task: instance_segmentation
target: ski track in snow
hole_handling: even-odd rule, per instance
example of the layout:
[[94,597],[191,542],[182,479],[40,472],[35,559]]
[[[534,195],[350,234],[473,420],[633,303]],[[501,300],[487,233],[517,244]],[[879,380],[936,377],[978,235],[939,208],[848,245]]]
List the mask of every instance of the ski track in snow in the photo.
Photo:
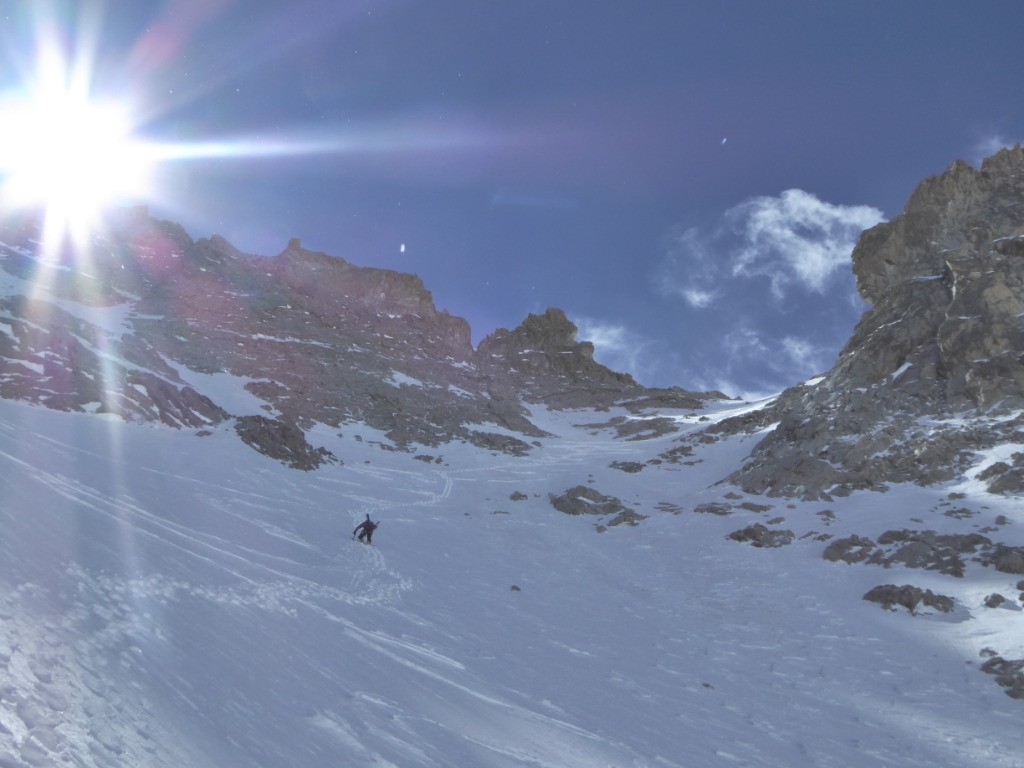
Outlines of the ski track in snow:
[[[977,669],[979,648],[991,644],[1009,657],[1023,656],[1021,612],[983,613],[974,594],[1008,588],[999,574],[979,586],[922,573],[824,562],[820,542],[800,540],[782,550],[756,550],[724,539],[757,515],[721,517],[656,511],[662,501],[688,509],[723,492],[706,487],[754,444],[748,437],[699,449],[695,464],[665,466],[631,475],[607,468],[612,460],[645,460],[674,445],[672,437],[626,443],[571,426],[589,418],[571,414],[534,415],[557,439],[543,439],[534,456],[512,458],[450,445],[439,467],[346,439],[329,446],[346,464],[312,473],[295,472],[250,452],[228,430],[204,439],[152,426],[126,425],[0,401],[0,766],[322,766],[556,768],[700,768],[704,766],[1023,766],[1019,726],[1022,709]],[[836,501],[830,533],[874,535],[927,512],[939,495],[913,489]],[[546,495],[587,482],[651,517],[643,525],[596,534],[593,520],[553,512]],[[870,586],[884,582],[920,584],[964,599],[954,616],[889,614],[859,599]],[[822,525],[819,504],[775,508],[799,534]],[[371,547],[350,541],[351,530],[367,514],[383,522]],[[1024,526],[1024,516],[1007,504],[998,510]]]

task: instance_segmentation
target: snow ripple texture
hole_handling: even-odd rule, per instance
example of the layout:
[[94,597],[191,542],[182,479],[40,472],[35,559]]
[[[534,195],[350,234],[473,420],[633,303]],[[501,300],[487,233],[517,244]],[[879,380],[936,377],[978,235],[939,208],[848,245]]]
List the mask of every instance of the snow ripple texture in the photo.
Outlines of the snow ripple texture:
[[[724,515],[697,513],[701,504],[731,504],[713,483],[747,454],[756,437],[737,436],[697,446],[685,464],[650,462],[678,445],[676,435],[618,441],[604,414],[539,413],[532,415],[550,434],[526,457],[508,457],[465,446],[447,446],[439,463],[382,448],[382,435],[359,427],[316,437],[346,463],[308,473],[291,470],[248,449],[226,428],[208,436],[0,403],[0,768],[59,767],[334,768],[339,765],[384,768],[708,768],[722,766],[1024,766],[1019,734],[1021,707],[979,670],[984,647],[1020,659],[1024,610],[983,608],[985,594],[1010,591],[1015,579],[972,564],[966,578],[824,561],[824,539],[915,525],[914,517],[957,531],[1008,519],[999,536],[1019,546],[1024,517],[1012,502],[979,495],[972,485],[857,495],[829,504],[766,502]],[[598,529],[601,519],[556,513],[548,497],[583,483],[614,496],[648,517],[639,525]],[[954,597],[953,614],[888,612],[860,599],[873,586],[896,579]],[[788,547],[761,550],[728,539],[733,530],[777,518],[797,535]],[[368,514],[382,523],[371,547],[351,541],[352,528]],[[936,514],[952,490],[973,516]],[[615,461],[644,464],[637,474],[612,468]]]

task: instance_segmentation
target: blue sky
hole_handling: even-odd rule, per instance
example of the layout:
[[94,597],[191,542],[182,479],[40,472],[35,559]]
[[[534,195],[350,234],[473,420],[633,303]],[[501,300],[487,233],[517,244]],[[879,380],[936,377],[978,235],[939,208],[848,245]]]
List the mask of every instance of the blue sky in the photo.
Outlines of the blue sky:
[[750,395],[774,391],[828,368],[864,308],[854,290],[848,256],[859,230],[897,214],[916,183],[960,158],[973,162],[1024,134],[1020,40],[1024,8],[1017,0],[868,2],[535,0],[483,3],[472,0],[135,0],[2,3],[4,89],[22,87],[43,33],[62,39],[70,60],[88,59],[92,92],[131,103],[140,138],[205,148],[193,157],[163,164],[144,200],[156,215],[180,221],[196,238],[219,232],[245,251],[274,255],[297,235],[304,245],[361,264],[420,274],[440,307],[470,320],[475,340],[552,306],[561,307],[597,345],[597,359],[646,383]]

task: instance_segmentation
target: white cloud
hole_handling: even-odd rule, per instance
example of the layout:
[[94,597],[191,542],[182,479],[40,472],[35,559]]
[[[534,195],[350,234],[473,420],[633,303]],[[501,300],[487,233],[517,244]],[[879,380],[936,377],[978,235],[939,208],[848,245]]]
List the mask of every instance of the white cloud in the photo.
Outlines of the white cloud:
[[872,206],[830,204],[803,190],[791,189],[776,196],[754,197],[728,210],[712,225],[686,228],[672,233],[666,241],[663,261],[656,276],[658,292],[672,303],[676,315],[660,330],[659,343],[632,349],[628,342],[617,350],[624,367],[641,381],[645,356],[650,370],[662,374],[670,368],[679,384],[692,389],[714,389],[747,397],[779,390],[828,370],[866,307],[856,292],[851,255],[860,233],[884,220],[882,212]]
[[766,379],[775,379],[794,369],[805,371],[810,375],[827,369],[836,360],[834,350],[801,336],[787,335],[778,338],[753,328],[741,325],[731,330],[724,336],[721,346],[724,369],[729,371],[754,365],[766,373]]
[[785,336],[780,343],[780,350],[786,357],[792,365],[813,375],[824,371],[835,362],[836,354],[835,350],[813,342],[809,339],[792,336]]
[[739,247],[731,254],[731,272],[733,276],[769,277],[772,294],[778,299],[785,298],[788,286],[794,282],[819,293],[823,293],[830,278],[837,270],[847,265],[854,245],[861,232],[883,220],[882,212],[870,206],[841,206],[823,202],[811,193],[791,188],[777,197],[757,197],[732,209],[726,215],[726,225],[740,237]]
[[716,292],[694,287],[681,287],[678,291],[690,306],[699,309],[705,308],[711,305],[717,296]]
[[579,330],[578,336],[582,339],[590,341],[605,350],[621,353],[627,351],[630,345],[627,340],[631,334],[624,326],[612,324],[588,318],[581,318],[574,321]]
[[725,361],[728,367],[737,358],[749,359],[756,358],[769,359],[770,351],[768,347],[757,332],[750,328],[742,327],[736,327],[724,335],[722,348],[726,355]]
[[731,282],[756,280],[767,290],[766,298],[782,301],[796,288],[821,294],[827,291],[834,276],[847,270],[852,250],[861,232],[883,220],[882,212],[868,205],[847,206],[828,203],[803,190],[790,189],[777,196],[753,198],[727,211],[717,226],[710,228],[689,228],[670,238],[659,287],[663,294],[680,296],[691,308],[704,309],[729,298]]
[[[836,351],[831,345],[818,343],[806,338],[790,335],[778,339],[769,334],[741,325],[730,330],[720,340],[717,353],[707,358],[704,370],[692,376],[688,386],[695,389],[720,391],[730,396],[749,401],[760,400],[800,381],[827,370],[835,361]],[[756,370],[756,377],[750,374]]]
[[669,240],[664,269],[660,275],[659,292],[668,295],[682,297],[691,308],[702,309],[711,306],[719,295],[714,286],[719,282],[720,265],[716,263],[715,253],[710,247],[712,238],[707,238],[699,228],[692,228],[673,235]]
[[639,381],[648,381],[657,365],[657,356],[650,353],[655,342],[629,329],[623,325],[586,317],[573,316],[573,321],[578,329],[577,339],[593,342],[595,349],[594,359],[614,371],[628,373]]

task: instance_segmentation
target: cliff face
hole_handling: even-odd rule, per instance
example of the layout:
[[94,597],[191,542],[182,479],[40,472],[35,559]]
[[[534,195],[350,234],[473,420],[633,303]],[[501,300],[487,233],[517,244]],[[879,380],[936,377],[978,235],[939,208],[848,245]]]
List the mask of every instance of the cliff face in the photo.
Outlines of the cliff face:
[[745,424],[731,423],[728,429],[754,429],[776,424],[732,481],[761,492],[815,496],[902,481],[933,482],[957,476],[971,466],[977,452],[1021,428],[1018,410],[1024,403],[1024,153],[1019,146],[988,158],[979,171],[957,161],[943,174],[921,183],[898,218],[864,232],[852,256],[860,294],[874,305],[863,316],[833,369],[816,382],[785,391],[774,407]]
[[1019,403],[1024,395],[1024,369],[1019,358],[1024,351],[1024,290],[1024,151],[1018,146],[987,159],[979,172],[958,161],[944,175],[925,181],[912,195],[901,217],[866,232],[852,255],[860,292],[875,307],[866,314],[841,356],[838,371],[853,385],[872,385],[891,375],[897,388],[956,407],[971,405],[982,409]]
[[472,354],[469,325],[464,320],[436,310],[431,293],[427,290],[418,276],[389,270],[354,266],[339,258],[302,249],[298,239],[293,239],[286,250],[267,263],[276,282],[291,294],[300,298],[310,311],[320,316],[359,314],[414,319],[435,327],[451,352],[462,360]]

